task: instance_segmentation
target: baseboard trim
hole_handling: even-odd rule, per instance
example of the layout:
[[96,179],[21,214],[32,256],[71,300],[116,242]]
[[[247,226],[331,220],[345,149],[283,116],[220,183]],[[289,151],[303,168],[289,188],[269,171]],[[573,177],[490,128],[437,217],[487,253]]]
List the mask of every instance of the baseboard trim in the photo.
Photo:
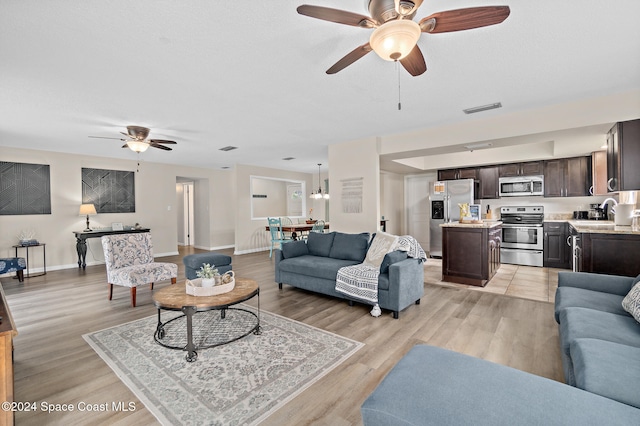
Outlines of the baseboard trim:
[[234,251],[234,255],[250,254],[251,253],[266,251],[270,250],[270,247],[260,247],[262,248],[246,249],[247,250]]

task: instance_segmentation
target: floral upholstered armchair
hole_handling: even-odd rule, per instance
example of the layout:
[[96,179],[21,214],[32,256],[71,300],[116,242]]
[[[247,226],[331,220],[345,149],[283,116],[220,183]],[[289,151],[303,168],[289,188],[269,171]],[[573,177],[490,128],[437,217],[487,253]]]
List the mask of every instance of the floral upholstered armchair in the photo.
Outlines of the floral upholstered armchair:
[[106,265],[107,279],[109,286],[109,300],[112,300],[113,285],[129,287],[131,292],[131,301],[132,307],[136,307],[136,288],[141,285],[150,284],[150,288],[153,289],[153,283],[170,279],[172,284],[176,283],[178,265],[172,263],[154,262],[151,234],[147,232],[142,233],[107,235],[101,238]]
[[16,272],[19,282],[24,282],[24,273],[23,271],[26,267],[26,262],[24,258],[18,257],[12,258],[0,258],[0,274],[3,274],[12,272]]

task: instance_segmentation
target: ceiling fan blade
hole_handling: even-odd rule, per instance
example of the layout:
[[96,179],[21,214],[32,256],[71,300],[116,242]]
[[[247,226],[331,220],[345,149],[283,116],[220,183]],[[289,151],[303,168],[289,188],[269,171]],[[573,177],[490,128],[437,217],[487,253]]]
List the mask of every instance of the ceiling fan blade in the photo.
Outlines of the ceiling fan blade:
[[417,76],[423,74],[427,69],[425,60],[423,55],[421,51],[417,45],[416,45],[409,54],[404,58],[399,61],[405,69],[413,76]]
[[424,0],[395,0],[395,9],[398,14],[402,16],[408,16],[416,12],[416,11],[420,6]]
[[177,142],[169,140],[151,139],[148,141],[151,143],[169,144],[177,144]]
[[[423,32],[434,33],[439,33],[459,31],[498,24],[504,21],[510,15],[510,8],[507,6],[490,6],[486,7],[476,7],[452,10],[435,13],[419,21]],[[431,19],[436,20],[433,25]]]
[[168,147],[167,147],[163,145],[152,142],[151,142],[148,144],[152,147],[157,148],[164,150],[170,151],[173,149]]
[[125,139],[112,137],[108,137],[92,136],[87,136],[90,138],[96,138],[107,139],[111,139],[125,141]]
[[368,53],[373,50],[368,42],[353,50],[342,58],[326,71],[327,74],[334,74],[340,71],[353,63]]
[[302,5],[297,8],[297,13],[307,16],[319,19],[342,24],[367,28],[374,28],[378,26],[377,22],[367,16],[354,13],[337,9],[310,5]]

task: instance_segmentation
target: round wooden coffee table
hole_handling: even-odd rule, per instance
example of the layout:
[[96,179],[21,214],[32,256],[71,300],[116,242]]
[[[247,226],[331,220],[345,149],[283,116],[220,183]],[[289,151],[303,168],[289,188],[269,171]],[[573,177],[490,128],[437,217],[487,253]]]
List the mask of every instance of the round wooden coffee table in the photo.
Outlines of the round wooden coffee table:
[[[186,360],[191,363],[197,359],[197,350],[226,344],[246,336],[252,332],[257,335],[261,334],[260,319],[259,287],[256,281],[251,279],[235,278],[235,288],[230,292],[214,296],[193,296],[186,293],[186,284],[182,283],[162,288],[153,294],[153,301],[158,310],[158,323],[154,336],[154,341],[167,348],[187,351]],[[248,300],[256,296],[258,297],[257,314],[247,309],[232,306]],[[163,323],[161,317],[162,310],[169,311],[180,311],[184,314],[172,318]],[[198,341],[194,344],[194,330]],[[218,315],[210,311],[220,311]],[[195,318],[196,312],[200,314]]]

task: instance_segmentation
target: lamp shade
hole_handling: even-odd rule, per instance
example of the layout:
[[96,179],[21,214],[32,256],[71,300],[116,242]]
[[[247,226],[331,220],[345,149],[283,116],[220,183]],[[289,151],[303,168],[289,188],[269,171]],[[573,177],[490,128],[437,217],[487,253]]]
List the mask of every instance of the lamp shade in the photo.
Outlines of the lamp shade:
[[132,150],[138,153],[139,153],[143,152],[147,150],[149,146],[149,143],[142,141],[134,140],[130,140],[125,144]]
[[94,204],[81,204],[80,208],[79,215],[96,215],[97,213]]
[[415,46],[421,34],[421,30],[418,24],[411,20],[402,20],[390,20],[374,30],[371,35],[369,43],[374,51],[383,59],[389,61],[394,61],[402,59],[408,55]]

